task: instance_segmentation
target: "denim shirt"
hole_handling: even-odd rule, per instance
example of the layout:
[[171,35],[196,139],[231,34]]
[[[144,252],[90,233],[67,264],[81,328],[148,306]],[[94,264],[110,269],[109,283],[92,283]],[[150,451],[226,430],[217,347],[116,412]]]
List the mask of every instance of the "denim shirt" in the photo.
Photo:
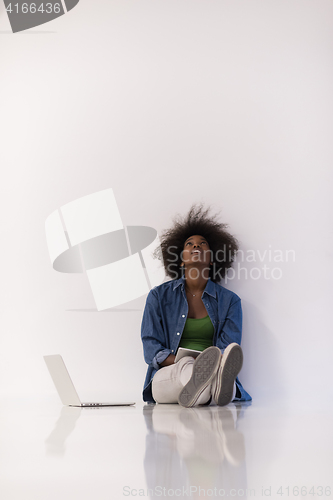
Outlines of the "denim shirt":
[[[141,338],[143,343],[144,359],[148,366],[143,392],[143,400],[147,402],[156,403],[152,396],[151,383],[154,375],[164,360],[171,354],[175,354],[181,339],[188,313],[188,304],[185,291],[185,280],[184,276],[178,279],[166,282],[151,289],[148,294],[141,324]],[[201,298],[214,327],[213,344],[220,349],[222,354],[229,344],[235,342],[241,345],[242,327],[242,317],[241,300],[235,293],[214,282],[209,277]],[[240,401],[251,401],[251,397],[245,390],[237,377],[235,382],[241,396],[233,399]]]

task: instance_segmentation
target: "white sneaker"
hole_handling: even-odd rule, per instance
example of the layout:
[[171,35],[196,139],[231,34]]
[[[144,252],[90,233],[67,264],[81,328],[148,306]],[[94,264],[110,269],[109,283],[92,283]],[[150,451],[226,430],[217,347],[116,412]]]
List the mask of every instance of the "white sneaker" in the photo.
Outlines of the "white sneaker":
[[193,365],[193,370],[191,378],[181,391],[178,398],[178,402],[181,406],[188,407],[192,407],[196,405],[200,396],[216,376],[217,371],[220,365],[221,355],[220,349],[215,346],[211,346],[203,351],[196,359]]
[[230,403],[232,399],[234,383],[235,380],[242,367],[243,361],[243,354],[240,345],[236,343],[230,343],[223,353],[217,373],[212,385],[212,394],[215,401],[219,406],[224,406]]

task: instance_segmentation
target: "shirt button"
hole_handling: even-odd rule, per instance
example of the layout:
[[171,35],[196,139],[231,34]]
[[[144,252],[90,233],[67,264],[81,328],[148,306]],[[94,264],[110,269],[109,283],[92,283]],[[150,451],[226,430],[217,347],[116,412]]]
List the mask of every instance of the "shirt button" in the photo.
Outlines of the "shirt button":
[[182,317],[184,318],[185,316],[183,313]]
[[180,332],[177,332],[177,335],[180,335]]
[[170,351],[173,353],[174,351],[175,350]]

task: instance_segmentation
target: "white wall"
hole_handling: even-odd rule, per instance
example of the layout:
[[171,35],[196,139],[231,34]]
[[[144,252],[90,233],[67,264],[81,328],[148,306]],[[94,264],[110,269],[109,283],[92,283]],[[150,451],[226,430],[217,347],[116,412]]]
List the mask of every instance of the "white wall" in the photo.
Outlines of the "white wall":
[[209,203],[240,240],[242,250],[295,250],[295,262],[244,262],[242,267],[281,267],[282,279],[246,279],[244,275],[225,284],[242,297],[244,317],[243,343],[245,360],[240,379],[255,400],[270,395],[303,398],[311,394],[310,401],[326,401],[333,395],[330,382],[332,343],[330,310],[332,267],[331,199],[333,51],[333,3],[329,0],[93,0],[82,0],[69,14],[33,30],[12,35],[2,2],[0,8],[1,171],[2,257],[0,376],[2,392],[22,395],[55,393],[41,355],[61,352],[82,397],[120,395],[140,401],[145,370],[139,330],[146,296],[107,312],[92,312],[94,302],[84,275],[64,275],[51,270],[44,233],[45,218],[58,207],[80,197],[112,186],[125,225],[149,225],[160,231],[171,225],[173,215],[186,213],[194,201]]

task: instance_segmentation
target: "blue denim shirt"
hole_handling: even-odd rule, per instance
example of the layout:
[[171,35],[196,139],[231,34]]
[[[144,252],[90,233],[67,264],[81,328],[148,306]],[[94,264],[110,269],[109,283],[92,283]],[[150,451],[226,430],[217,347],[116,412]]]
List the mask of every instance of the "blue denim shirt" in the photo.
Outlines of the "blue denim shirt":
[[[143,401],[155,403],[152,395],[151,384],[154,375],[159,368],[161,363],[171,354],[175,354],[178,348],[188,314],[188,304],[185,289],[185,280],[184,276],[178,279],[166,282],[151,289],[147,297],[141,325],[141,336],[143,344],[144,358],[148,366],[143,392]],[[235,342],[241,345],[242,327],[242,317],[241,300],[235,293],[214,282],[209,278],[201,297],[205,307],[214,327],[213,345],[217,346],[223,352],[229,344]],[[251,401],[251,396],[245,391],[237,376],[236,384],[241,396],[234,398],[238,401]]]

